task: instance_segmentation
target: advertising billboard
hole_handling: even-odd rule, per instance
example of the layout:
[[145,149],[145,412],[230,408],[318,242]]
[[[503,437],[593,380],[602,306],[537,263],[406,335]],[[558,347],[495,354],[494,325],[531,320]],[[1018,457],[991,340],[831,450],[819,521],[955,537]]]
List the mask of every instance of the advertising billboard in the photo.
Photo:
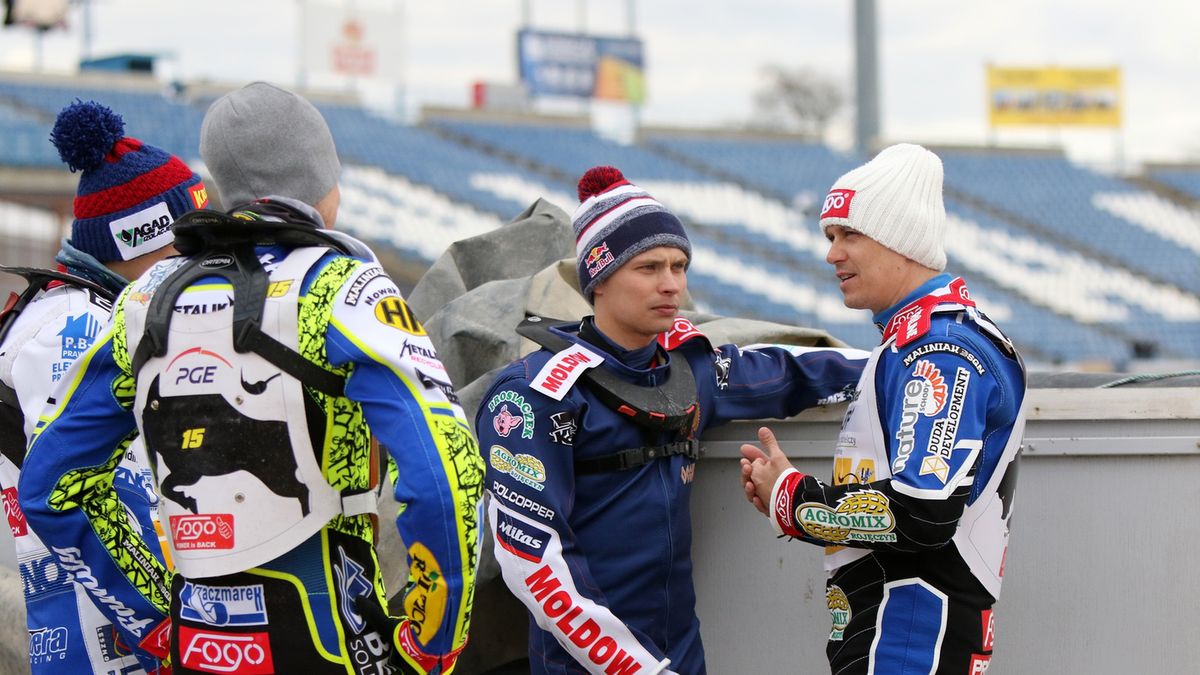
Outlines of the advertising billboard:
[[591,98],[640,104],[645,98],[643,44],[638,38],[620,38],[522,29],[518,34],[518,61],[521,78],[531,96],[541,95]]
[[1120,68],[1000,67],[988,65],[987,84],[989,119],[990,126],[1017,125],[1067,125],[1119,127],[1121,123],[1122,101],[1122,81]]

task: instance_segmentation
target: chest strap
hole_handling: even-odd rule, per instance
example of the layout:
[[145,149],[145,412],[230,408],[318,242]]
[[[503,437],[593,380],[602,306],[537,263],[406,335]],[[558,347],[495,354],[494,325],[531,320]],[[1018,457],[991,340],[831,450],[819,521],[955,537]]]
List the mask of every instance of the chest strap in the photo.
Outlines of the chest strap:
[[658,459],[662,459],[681,454],[694,461],[698,459],[700,454],[698,439],[689,439],[658,446],[633,448],[602,456],[575,460],[574,466],[576,475],[583,475],[625,470],[638,467]]

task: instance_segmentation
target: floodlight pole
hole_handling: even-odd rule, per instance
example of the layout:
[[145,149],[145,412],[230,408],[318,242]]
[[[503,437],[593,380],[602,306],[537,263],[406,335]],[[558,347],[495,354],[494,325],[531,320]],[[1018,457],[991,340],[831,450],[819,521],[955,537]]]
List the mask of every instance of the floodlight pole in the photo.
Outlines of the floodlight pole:
[[855,63],[856,101],[855,148],[860,153],[868,153],[879,138],[878,41],[876,26],[876,9],[874,0],[855,0],[854,15],[855,37]]

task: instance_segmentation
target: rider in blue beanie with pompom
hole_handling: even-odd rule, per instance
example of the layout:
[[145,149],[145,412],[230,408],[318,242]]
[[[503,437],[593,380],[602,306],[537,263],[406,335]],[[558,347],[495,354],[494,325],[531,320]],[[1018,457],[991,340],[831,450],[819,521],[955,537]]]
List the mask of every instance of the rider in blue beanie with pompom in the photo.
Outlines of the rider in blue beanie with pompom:
[[[18,505],[17,487],[26,446],[45,404],[71,364],[86,353],[109,319],[113,298],[132,280],[160,259],[175,253],[171,225],[182,213],[207,206],[207,193],[201,178],[176,156],[124,134],[123,118],[97,102],[76,101],[61,110],[49,138],[71,171],[80,173],[70,237],[62,241],[55,270],[0,268],[27,278],[29,286],[20,296],[13,294],[0,317],[0,478],[8,520],[14,536],[26,601],[31,673],[126,673],[157,672],[161,658],[143,650],[155,626],[123,625],[122,616],[129,608],[115,606],[107,590],[88,583],[90,562],[77,556],[79,550],[56,550],[57,559],[28,526]],[[94,532],[115,559],[136,573],[152,558],[162,561],[164,552],[155,529],[157,503],[140,439],[135,439],[112,461],[114,486],[127,512],[138,524],[142,538],[122,539],[115,530]],[[141,575],[147,587],[161,586],[160,596],[166,603],[168,581],[156,573]],[[60,476],[39,476],[38,480],[57,481]]]

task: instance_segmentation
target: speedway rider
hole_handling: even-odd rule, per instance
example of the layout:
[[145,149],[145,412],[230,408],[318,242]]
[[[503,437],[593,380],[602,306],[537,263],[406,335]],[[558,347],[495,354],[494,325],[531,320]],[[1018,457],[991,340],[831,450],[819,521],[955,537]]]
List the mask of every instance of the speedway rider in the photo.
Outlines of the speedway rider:
[[1017,472],[1015,462],[1024,426],[1025,370],[1012,344],[976,305],[963,280],[940,272],[947,264],[943,246],[946,218],[942,197],[943,168],[939,157],[918,145],[902,144],[885,149],[872,160],[837,179],[824,204],[819,223],[831,243],[826,260],[834,266],[847,307],[870,309],[882,334],[847,411],[837,444],[832,485],[793,469],[769,429],[759,429],[759,441],[767,449],[743,445],[742,476],[748,499],[769,518],[776,532],[826,547],[827,599],[833,624],[826,647],[832,673],[984,673],[991,659],[995,629],[992,610],[1001,586]]
[[[178,157],[124,134],[123,118],[99,103],[76,101],[60,111],[50,136],[67,167],[80,173],[70,238],[63,241],[57,257],[58,270],[3,268],[28,279],[26,291],[12,298],[0,320],[0,448],[0,477],[8,521],[14,537],[25,596],[29,643],[29,662],[32,673],[130,673],[156,670],[159,661],[143,653],[142,665],[126,645],[136,644],[133,635],[118,628],[96,608],[88,591],[97,587],[79,582],[81,559],[73,555],[69,564],[61,565],[27,524],[19,506],[17,492],[28,438],[34,433],[43,408],[71,364],[84,354],[110,319],[113,298],[134,278],[168,255],[175,254],[170,224],[185,212],[208,205],[205,184]],[[139,550],[144,558],[162,564],[162,547],[157,531],[157,500],[141,440],[134,438],[117,460],[112,484],[122,506],[138,526],[123,531],[122,545]]]

